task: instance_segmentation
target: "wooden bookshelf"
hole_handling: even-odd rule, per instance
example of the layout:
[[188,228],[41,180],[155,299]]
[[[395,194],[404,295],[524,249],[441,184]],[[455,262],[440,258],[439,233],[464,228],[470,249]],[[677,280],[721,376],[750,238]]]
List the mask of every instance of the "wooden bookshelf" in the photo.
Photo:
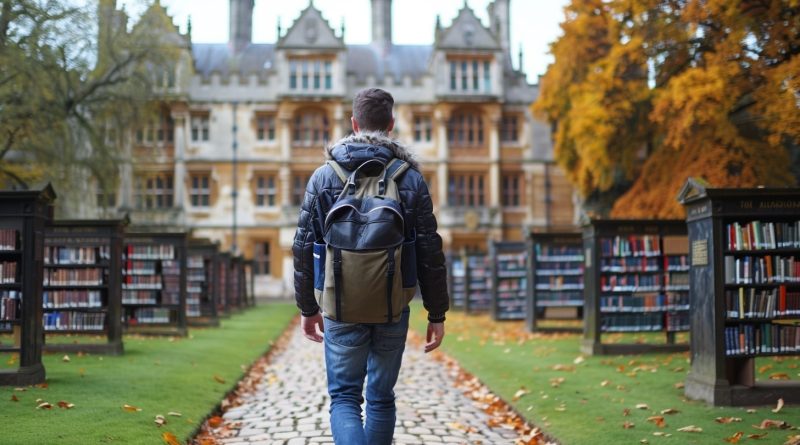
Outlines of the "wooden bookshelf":
[[231,255],[227,252],[220,252],[217,259],[217,313],[219,317],[225,317],[230,316],[234,308],[230,304],[230,299],[231,289],[230,285],[231,265]]
[[577,232],[560,232],[558,233],[531,233],[527,244],[528,252],[528,303],[526,313],[526,327],[530,332],[545,331],[583,332],[584,284],[584,256],[582,235]]
[[787,403],[800,403],[800,383],[793,381],[756,380],[755,358],[788,355],[800,356],[800,266],[789,258],[800,258],[800,188],[715,189],[706,187],[702,182],[690,179],[678,197],[686,207],[691,255],[690,283],[692,296],[691,327],[692,368],[685,382],[685,394],[690,398],[703,400],[714,405],[773,405],[780,397]]
[[235,311],[239,312],[245,309],[243,287],[244,282],[243,277],[243,258],[240,256],[232,256],[230,264],[229,285],[230,289],[228,305],[231,308]]
[[464,309],[466,313],[482,313],[491,311],[492,300],[491,291],[491,278],[492,272],[490,256],[480,253],[469,253],[465,255],[466,271],[466,297]]
[[219,246],[207,240],[190,239],[187,246],[186,312],[188,326],[219,326],[219,318],[217,314],[217,307]]
[[132,334],[185,336],[187,332],[186,301],[186,275],[187,234],[183,232],[162,233],[131,231],[125,235],[122,259],[122,311],[124,332]]
[[[688,330],[689,292],[687,284],[671,285],[688,281],[688,270],[669,270],[667,265],[677,261],[686,265],[688,260],[687,226],[683,220],[592,220],[583,230],[585,272],[584,287],[585,303],[583,352],[589,354],[633,354],[649,352],[687,351],[689,344],[675,342],[675,333]],[[665,343],[607,343],[603,341],[603,335],[614,333],[641,333],[646,332],[663,332]]]
[[528,277],[527,268],[527,250],[524,242],[492,242],[490,246],[491,284],[491,306],[490,310],[493,320],[498,321],[524,320],[526,316],[527,281]]
[[18,367],[0,370],[0,385],[19,386],[38,384],[45,382],[45,369],[41,360],[43,343],[42,308],[43,258],[45,228],[52,220],[52,204],[56,196],[50,184],[34,190],[20,191],[0,191],[0,259],[3,269],[3,285],[0,291],[0,352],[10,352],[18,355]]
[[465,310],[466,304],[467,287],[466,266],[466,258],[463,252],[449,254],[448,264],[448,288],[450,295],[450,310],[462,311]]
[[[123,353],[121,318],[121,260],[124,231],[130,220],[126,218],[117,220],[57,220],[46,228],[44,246],[43,320],[45,333],[50,335],[45,337],[45,350],[61,352],[85,352],[118,355]],[[107,340],[103,343],[91,343],[55,342],[48,340],[54,335],[65,335],[103,335]]]

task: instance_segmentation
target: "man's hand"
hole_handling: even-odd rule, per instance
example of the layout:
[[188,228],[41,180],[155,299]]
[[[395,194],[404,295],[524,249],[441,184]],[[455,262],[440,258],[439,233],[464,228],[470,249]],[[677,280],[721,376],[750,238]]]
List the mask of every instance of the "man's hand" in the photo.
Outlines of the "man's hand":
[[321,312],[314,315],[309,317],[301,316],[301,329],[305,337],[316,342],[322,342],[324,337],[320,334],[324,332],[324,325]]
[[431,352],[440,346],[444,336],[444,323],[430,323],[429,321],[427,331],[427,337],[426,335],[427,342],[425,345],[425,353]]

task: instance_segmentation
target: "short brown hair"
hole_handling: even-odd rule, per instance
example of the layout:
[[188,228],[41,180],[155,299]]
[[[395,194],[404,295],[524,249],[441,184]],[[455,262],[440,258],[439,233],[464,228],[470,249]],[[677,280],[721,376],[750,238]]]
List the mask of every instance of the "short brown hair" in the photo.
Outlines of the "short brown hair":
[[376,131],[386,131],[389,127],[392,121],[392,112],[394,100],[391,94],[384,90],[377,88],[368,88],[360,91],[356,94],[353,103],[353,116],[358,126],[361,130]]

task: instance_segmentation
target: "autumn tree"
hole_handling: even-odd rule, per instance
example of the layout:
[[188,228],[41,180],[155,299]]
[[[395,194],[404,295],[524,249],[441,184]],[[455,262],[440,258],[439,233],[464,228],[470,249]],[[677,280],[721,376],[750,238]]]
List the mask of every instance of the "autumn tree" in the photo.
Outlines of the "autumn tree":
[[674,198],[688,176],[700,176],[715,186],[795,185],[790,158],[800,141],[800,0],[574,0],[565,10],[563,36],[551,46],[555,60],[543,78],[540,97],[533,109],[558,125],[554,136],[555,156],[586,201],[588,210],[604,214],[603,197],[617,199],[610,214],[619,217],[680,217],[684,212]]
[[[27,188],[33,181],[49,180],[56,186],[60,204],[68,203],[71,191],[76,200],[85,200],[86,182],[97,183],[102,190],[116,187],[117,167],[123,155],[119,148],[125,131],[148,118],[150,104],[143,99],[151,95],[156,85],[153,73],[172,59],[171,49],[154,33],[127,31],[125,16],[115,9],[113,1],[103,0],[79,7],[66,0],[0,0],[0,181],[13,188]],[[60,213],[69,213],[62,206]]]

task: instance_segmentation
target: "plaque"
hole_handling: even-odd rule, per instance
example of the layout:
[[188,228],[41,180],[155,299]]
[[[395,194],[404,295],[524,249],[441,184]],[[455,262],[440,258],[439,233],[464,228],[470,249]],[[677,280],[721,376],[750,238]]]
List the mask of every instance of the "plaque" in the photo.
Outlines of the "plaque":
[[694,268],[694,266],[708,266],[708,240],[696,240],[692,242],[691,251],[691,264]]

